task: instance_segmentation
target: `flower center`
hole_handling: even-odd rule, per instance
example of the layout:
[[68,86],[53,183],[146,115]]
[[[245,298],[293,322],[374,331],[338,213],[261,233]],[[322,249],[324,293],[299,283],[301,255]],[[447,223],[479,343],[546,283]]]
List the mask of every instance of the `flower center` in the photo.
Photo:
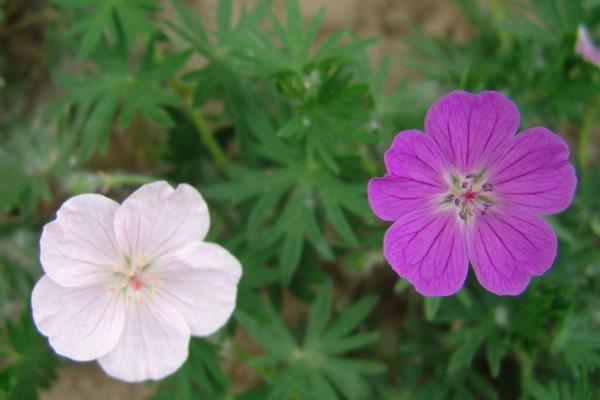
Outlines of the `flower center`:
[[492,183],[486,181],[483,170],[479,172],[468,174],[464,177],[459,174],[454,173],[450,175],[449,189],[441,200],[440,204],[456,210],[460,219],[466,222],[476,216],[484,216],[496,203],[495,196],[493,195],[494,187]]
[[120,293],[124,295],[127,301],[133,302],[141,306],[144,304],[144,296],[148,294],[153,295],[156,291],[164,286],[163,282],[159,279],[154,271],[152,271],[152,265],[146,257],[139,257],[135,260],[125,257],[122,263],[113,268],[113,275],[115,284],[108,289],[112,294]]
[[134,291],[137,291],[141,289],[144,285],[142,280],[139,274],[137,274],[132,278],[130,279],[129,284]]

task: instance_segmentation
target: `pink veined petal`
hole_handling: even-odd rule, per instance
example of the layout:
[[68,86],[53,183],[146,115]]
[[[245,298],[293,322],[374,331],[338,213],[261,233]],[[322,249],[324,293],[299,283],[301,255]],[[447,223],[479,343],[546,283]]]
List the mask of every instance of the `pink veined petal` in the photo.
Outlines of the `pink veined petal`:
[[411,130],[402,132],[396,135],[391,146],[385,153],[385,158],[388,174],[381,178],[374,178],[369,181],[367,193],[370,204],[375,214],[382,219],[392,221],[404,214],[412,211],[416,208],[431,206],[431,197],[446,190],[447,186],[443,178],[443,174],[447,169],[444,158],[437,145],[433,139],[419,131]]
[[579,26],[577,34],[575,52],[581,56],[585,60],[599,67],[600,67],[600,50],[594,44],[591,38],[588,30],[583,26]]
[[404,178],[387,175],[380,178],[378,177],[370,179],[367,190],[369,203],[374,213],[380,218],[387,221],[393,221],[403,215],[411,212],[418,208],[423,208],[431,206],[435,195],[440,193],[441,191],[437,186],[423,184]]
[[224,325],[234,311],[236,303],[237,287],[242,271],[239,261],[224,248],[214,243],[199,242],[189,246],[162,268],[158,267],[157,274],[165,285],[157,294],[165,301],[173,305],[185,318],[190,325],[192,334],[198,336],[206,336],[212,334]]
[[485,91],[475,95],[462,91],[454,91],[439,99],[429,108],[425,120],[425,131],[433,137],[449,161],[456,168],[463,174],[476,172],[479,168],[485,167],[487,161],[495,158],[511,140],[517,130],[520,118],[518,109],[513,102],[501,93],[492,91]]
[[40,260],[44,270],[53,281],[61,285],[71,287],[84,286],[98,283],[109,278],[113,268],[120,260],[120,254],[117,245],[113,226],[114,218],[119,206],[116,202],[103,196],[94,194],[86,194],[73,197],[65,202],[57,212],[57,218],[44,226],[40,242]]
[[177,249],[192,241],[202,240],[207,235],[209,224],[209,217],[207,205],[198,191],[190,185],[180,184],[175,191],[167,182],[160,181],[142,186],[125,200],[117,212],[115,219],[115,229],[117,241],[124,253],[134,258],[142,256],[152,260]]
[[499,212],[493,212],[475,220],[473,228],[469,233],[469,248],[470,258],[477,277],[482,286],[491,292],[500,295],[517,295],[524,291],[528,284],[532,275],[540,275],[544,273],[550,268],[557,253],[557,237],[548,223],[539,217],[527,214],[503,214]]
[[465,232],[455,213],[445,211],[419,210],[413,213],[403,215],[389,228],[384,237],[384,255],[392,267],[399,275],[413,284],[418,292],[426,296],[448,296],[457,292],[463,286],[468,270],[468,256]]
[[574,168],[569,162],[569,148],[562,138],[543,127],[535,127],[526,130],[518,135],[506,152],[491,168],[488,181],[494,184],[494,190],[506,207],[533,213],[551,214],[564,210],[572,201],[577,181]]
[[384,155],[386,167],[389,175],[410,179],[414,179],[417,182],[424,182],[429,185],[435,185],[445,189],[445,183],[443,175],[448,169],[443,155],[435,141],[429,136],[418,130],[409,130],[398,133],[393,140],[392,144]]
[[144,305],[130,304],[127,310],[125,326],[121,339],[113,350],[99,359],[99,363],[105,372],[112,377],[129,382],[137,382],[150,379],[155,380],[161,379],[177,370],[187,358],[190,333],[188,325],[182,315],[169,304],[161,301],[153,296],[146,296]]
[[108,288],[103,285],[69,288],[60,286],[55,283],[47,276],[43,276],[34,287],[32,294],[32,308],[34,320],[39,331],[49,337],[49,341],[53,349],[59,354],[77,361],[89,361],[102,356],[112,350],[119,340],[123,331],[125,316],[125,311],[122,297],[109,293]]

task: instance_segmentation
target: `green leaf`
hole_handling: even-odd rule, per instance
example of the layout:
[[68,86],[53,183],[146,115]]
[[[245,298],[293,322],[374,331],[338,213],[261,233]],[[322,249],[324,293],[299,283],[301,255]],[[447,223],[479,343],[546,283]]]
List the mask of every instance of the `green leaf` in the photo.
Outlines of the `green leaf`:
[[230,382],[220,364],[219,346],[199,338],[192,338],[189,348],[188,357],[185,363],[178,369],[176,373],[161,381],[157,391],[151,398],[155,400],[169,399],[182,400],[190,400],[199,398],[212,399],[222,399]]
[[564,359],[568,367],[576,374],[589,371],[600,368],[600,333],[595,325],[588,322],[584,316],[569,314],[565,320],[561,329],[555,336],[551,348],[552,353],[561,355]]
[[358,245],[358,239],[355,234],[339,206],[332,202],[331,202],[329,198],[325,197],[323,199],[323,203],[327,217],[331,224],[341,236],[345,241],[352,245]]
[[[177,104],[179,100],[166,85],[166,81],[183,65],[189,56],[188,51],[174,55],[161,64],[145,63],[140,66],[131,65],[126,55],[121,55],[116,48],[107,47],[95,58],[98,68],[97,72],[80,77],[63,79],[66,91],[59,100],[59,104],[63,104],[75,114],[74,118],[70,119],[71,129],[80,135],[80,154],[83,161],[89,159],[99,147],[106,150],[114,119],[118,118],[118,127],[123,130],[136,113],[155,123],[164,127],[171,127],[174,122],[165,108]],[[153,52],[152,46],[146,51]]]
[[1,353],[12,354],[12,359],[2,365],[0,372],[0,389],[7,394],[5,398],[10,400],[33,399],[38,399],[38,389],[46,389],[56,378],[56,368],[58,361],[55,354],[47,345],[47,339],[38,334],[32,322],[30,314],[24,313],[17,323],[7,320],[2,333],[6,341],[0,349]]
[[279,255],[279,262],[281,273],[281,279],[284,284],[289,284],[302,255],[304,237],[303,226],[290,226],[291,230],[287,232],[283,241]]
[[370,398],[372,390],[365,376],[381,374],[386,368],[379,362],[346,356],[343,354],[366,347],[379,337],[377,332],[368,332],[352,333],[365,318],[374,305],[374,298],[364,299],[340,313],[341,317],[331,321],[332,298],[332,286],[328,283],[319,289],[318,295],[312,305],[308,323],[301,347],[297,344],[277,313],[267,304],[264,316],[252,317],[238,311],[238,319],[244,328],[265,350],[264,354],[252,360],[253,364],[268,368],[269,373],[273,375],[273,386],[268,399],[313,398],[336,399],[359,399]]
[[223,31],[229,31],[231,27],[232,14],[232,10],[233,6],[231,0],[221,0],[218,2],[217,13],[217,24],[218,30]]
[[425,318],[430,321],[434,319],[440,307],[442,299],[441,297],[424,297],[423,301],[424,303],[424,310]]
[[103,0],[87,0],[83,1],[61,0],[52,0],[56,5],[73,12],[76,17],[77,22],[69,31],[69,35],[77,35],[81,37],[79,48],[79,56],[88,57],[99,45],[103,36],[106,32],[110,32],[110,39],[114,42],[119,40],[119,30],[123,29],[126,44],[134,48],[137,34],[143,33],[149,36],[157,31],[156,25],[152,19],[153,14],[161,10],[160,4],[154,0],[131,0],[125,1]]
[[496,336],[492,336],[486,340],[486,359],[490,370],[493,377],[497,377],[500,372],[501,362],[503,358],[506,353],[506,346],[503,340]]
[[375,296],[371,296],[362,299],[358,302],[347,309],[345,313],[334,322],[328,332],[323,338],[326,341],[334,341],[340,337],[345,335],[356,328],[367,316],[373,309],[377,302],[377,298]]
[[591,400],[595,398],[594,394],[589,386],[586,376],[582,376],[576,381],[575,385],[568,381],[557,381],[545,382],[541,384],[531,379],[527,384],[527,392],[533,400]]
[[316,347],[321,340],[331,314],[332,298],[333,297],[331,284],[327,282],[320,291],[310,310],[310,316],[306,331],[304,343],[304,348],[311,348]]
[[462,341],[452,354],[448,363],[447,370],[448,374],[451,375],[470,366],[473,358],[480,346],[482,338],[478,331],[472,331],[462,335]]
[[394,286],[394,293],[398,294],[403,293],[406,289],[410,287],[410,283],[405,279],[399,279]]

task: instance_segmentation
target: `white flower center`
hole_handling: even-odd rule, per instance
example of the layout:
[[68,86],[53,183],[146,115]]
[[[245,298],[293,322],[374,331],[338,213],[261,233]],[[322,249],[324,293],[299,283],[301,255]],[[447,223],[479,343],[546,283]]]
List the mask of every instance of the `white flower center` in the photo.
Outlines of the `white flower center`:
[[152,270],[152,266],[147,257],[141,256],[134,260],[125,257],[122,263],[117,265],[113,269],[113,276],[116,284],[110,287],[109,291],[114,294],[120,293],[125,296],[127,302],[133,302],[140,306],[144,306],[144,296],[148,294],[154,295],[156,291],[164,286],[164,283],[157,277],[156,273]]

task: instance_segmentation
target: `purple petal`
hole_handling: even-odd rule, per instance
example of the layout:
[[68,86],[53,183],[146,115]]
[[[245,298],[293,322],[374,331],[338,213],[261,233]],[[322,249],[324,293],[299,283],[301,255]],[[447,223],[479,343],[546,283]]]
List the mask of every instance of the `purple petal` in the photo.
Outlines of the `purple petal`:
[[520,118],[518,110],[514,103],[501,93],[492,91],[485,91],[475,95],[461,91],[454,91],[441,98],[432,105],[428,111],[425,120],[425,131],[434,138],[449,161],[462,173],[471,173],[480,168],[485,167],[488,160],[493,159],[510,141],[517,130]]
[[569,162],[569,148],[562,138],[543,127],[533,127],[518,135],[506,152],[492,167],[488,181],[494,185],[494,190],[507,207],[529,212],[547,214],[558,212],[564,209],[571,203],[576,186],[577,181],[574,168]]
[[575,52],[587,61],[599,67],[600,67],[600,49],[596,48],[589,34],[589,31],[583,26],[579,26],[578,31],[576,43]]
[[546,272],[551,266],[557,251],[557,238],[549,224],[539,217],[527,214],[503,214],[499,212],[494,212],[476,219],[472,230],[469,235],[469,252],[471,261],[477,277],[482,286],[491,292],[500,295],[516,295],[524,291],[528,284],[532,275],[540,275]]
[[389,175],[379,178],[372,178],[368,184],[368,197],[369,203],[375,214],[383,220],[390,221],[394,221],[403,215],[411,212],[416,209],[430,207],[434,201],[432,197],[442,191],[436,186],[430,185],[406,178],[398,177]]
[[430,206],[432,196],[443,192],[447,186],[443,179],[443,173],[447,169],[442,155],[434,140],[421,132],[414,130],[401,132],[395,136],[392,144],[385,154],[385,160],[388,173],[385,177],[370,179],[368,187],[368,194],[369,202],[375,214],[382,219],[392,221],[404,214],[412,211],[416,208]]
[[384,238],[384,255],[394,270],[402,277],[409,281],[419,293],[428,296],[448,296],[457,292],[463,286],[468,270],[468,255],[465,232],[460,225],[455,213],[447,212],[436,212],[430,209],[423,209],[403,216],[394,223],[387,231]]
[[445,188],[445,183],[442,177],[444,172],[448,170],[442,153],[434,140],[429,136],[418,130],[408,130],[400,132],[396,135],[390,147],[384,155],[386,167],[390,175],[412,179]]

